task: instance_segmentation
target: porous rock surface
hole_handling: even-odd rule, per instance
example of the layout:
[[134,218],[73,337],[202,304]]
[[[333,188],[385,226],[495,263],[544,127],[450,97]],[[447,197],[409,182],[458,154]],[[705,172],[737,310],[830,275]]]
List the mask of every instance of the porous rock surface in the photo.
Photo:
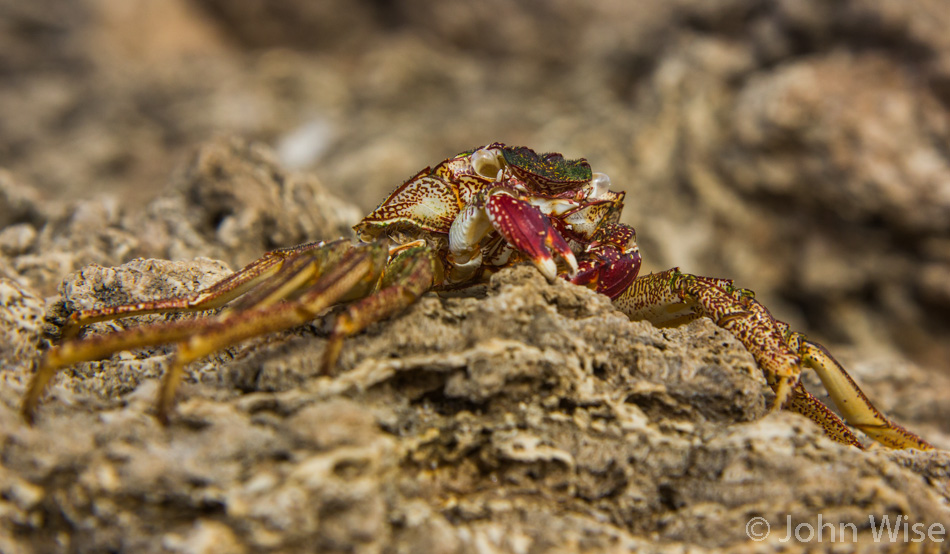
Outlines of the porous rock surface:
[[[294,212],[297,195],[279,193],[291,179],[319,186],[311,177],[287,175],[260,146],[227,140],[211,144],[177,175],[199,173],[210,150],[232,171],[219,185],[200,180],[199,190],[233,190],[226,182],[257,182],[261,193],[228,195],[229,213],[210,226],[202,217],[174,219],[169,207],[183,190],[179,179],[140,217],[118,206],[113,217],[57,220],[56,208],[24,202],[21,212],[37,223],[33,246],[3,252],[0,335],[4,355],[0,389],[0,551],[9,553],[69,551],[189,552],[568,552],[795,551],[816,545],[781,543],[788,523],[855,523],[858,546],[873,551],[903,550],[907,543],[875,543],[868,516],[950,526],[950,457],[945,453],[864,451],[830,442],[812,422],[791,413],[769,413],[770,391],[751,357],[731,335],[705,320],[672,330],[629,321],[602,296],[559,280],[549,284],[530,266],[498,272],[483,294],[444,298],[428,294],[401,315],[346,341],[338,367],[325,376],[318,365],[325,343],[323,321],[241,344],[191,365],[168,428],[153,418],[153,402],[170,350],[161,346],[69,368],[57,377],[32,429],[16,413],[33,362],[55,327],[51,324],[79,307],[194,291],[227,274],[227,264],[206,258],[173,262],[139,259],[110,268],[90,265],[65,277],[58,297],[41,300],[54,268],[77,265],[86,252],[100,253],[106,264],[143,244],[178,255],[224,250],[229,235],[259,246],[302,229],[338,230],[348,210]],[[879,405],[944,449],[948,447],[946,382],[907,363],[878,367],[854,352],[856,374]],[[766,518],[773,532],[764,542],[750,542],[745,527],[752,517]],[[262,223],[271,209],[305,218],[275,218],[288,232]],[[143,320],[92,325],[88,333],[104,333]],[[123,247],[117,252],[103,246],[103,236]],[[947,543],[924,543],[921,548],[939,550]],[[166,234],[140,232],[160,225]]]

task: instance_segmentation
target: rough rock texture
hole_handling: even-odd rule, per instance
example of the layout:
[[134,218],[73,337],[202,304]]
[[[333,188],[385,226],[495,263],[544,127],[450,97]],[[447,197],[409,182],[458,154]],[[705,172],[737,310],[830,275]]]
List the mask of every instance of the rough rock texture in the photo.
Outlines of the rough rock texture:
[[[767,413],[770,391],[750,355],[732,336],[706,320],[668,331],[625,319],[605,297],[564,282],[547,283],[532,267],[521,266],[498,273],[482,296],[425,297],[399,318],[377,324],[347,342],[333,375],[321,376],[319,365],[325,341],[322,322],[239,345],[192,365],[169,428],[153,418],[153,402],[171,349],[161,346],[67,369],[57,378],[32,429],[21,422],[16,411],[34,360],[55,326],[41,326],[42,300],[15,279],[1,280],[0,340],[5,355],[0,391],[0,551],[271,552],[566,552],[772,549],[782,546],[787,523],[855,523],[858,542],[877,549],[868,516],[950,526],[950,457],[945,453],[862,451],[830,442],[813,423],[791,413]],[[192,182],[199,193],[237,190],[226,183],[255,183],[264,193],[220,194],[238,225],[206,226],[206,216],[183,218],[138,240],[170,250],[215,246],[227,228],[244,234],[251,245],[271,240],[261,196],[290,211],[300,199],[279,193],[284,182],[315,182],[304,177],[255,180],[276,170],[262,146],[230,142],[208,145],[181,174],[198,175],[210,156],[229,171],[223,179],[176,179],[143,219],[120,217],[98,223],[120,237],[172,221],[170,206]],[[45,316],[52,324],[77,308],[185,293],[206,286],[229,273],[224,263],[202,257],[191,261],[135,260],[113,268],[91,265],[66,277]],[[942,447],[950,447],[948,380],[907,364],[866,370],[855,371],[882,407]],[[772,524],[772,542],[750,543],[745,526],[755,516]],[[89,335],[166,318],[157,315],[90,326]],[[336,229],[309,211],[302,228]],[[97,242],[103,231],[94,229],[69,243]],[[50,244],[72,228],[48,231]],[[35,252],[37,259],[63,254]]]
[[[675,266],[700,274],[734,278],[785,320],[831,347],[883,410],[946,449],[950,432],[950,192],[950,14],[941,0],[767,0],[540,2],[218,0],[0,0],[0,551],[421,551],[780,550],[787,514],[796,522],[855,522],[867,542],[869,515],[905,514],[914,522],[946,522],[948,461],[943,454],[862,453],[830,444],[800,417],[764,413],[769,394],[742,348],[707,322],[668,332],[626,322],[597,297],[519,270],[500,274],[485,298],[425,299],[398,321],[379,324],[347,344],[338,375],[319,378],[315,362],[323,346],[321,324],[235,348],[193,366],[173,426],[162,430],[148,414],[168,349],[157,348],[63,371],[33,431],[14,417],[32,357],[56,329],[45,324],[75,307],[195,289],[273,247],[338,236],[404,178],[461,150],[496,140],[586,157],[628,195],[624,219],[637,228],[647,272]],[[744,524],[757,514],[772,522],[773,541],[747,542]],[[902,550],[908,545],[869,541],[865,550]]]
[[143,248],[173,258],[181,258],[200,252],[222,258],[237,266],[243,266],[267,250],[306,242],[319,238],[334,238],[354,235],[350,227],[363,216],[359,209],[329,193],[313,175],[289,172],[280,167],[272,150],[260,144],[249,144],[239,139],[223,139],[200,148],[189,164],[175,176],[171,190],[148,205],[145,219],[141,223],[141,233],[151,242]]
[[144,254],[175,259],[198,256],[216,256],[239,268],[269,249],[325,238],[353,235],[350,227],[362,216],[357,208],[328,193],[314,176],[281,169],[271,149],[235,138],[217,140],[201,146],[171,178],[171,183],[146,207],[120,206],[114,198],[40,201],[36,191],[0,172],[0,198],[10,201],[6,209],[0,209],[0,221],[8,224],[0,233],[0,275],[32,286],[44,294],[51,294],[64,275],[91,262],[112,266]]

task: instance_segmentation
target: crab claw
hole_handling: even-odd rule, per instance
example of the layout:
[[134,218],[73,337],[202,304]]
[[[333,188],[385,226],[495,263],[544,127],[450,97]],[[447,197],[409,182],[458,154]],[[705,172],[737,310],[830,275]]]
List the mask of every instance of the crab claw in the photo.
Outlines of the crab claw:
[[581,265],[580,270],[571,281],[575,284],[586,286],[606,295],[612,299],[619,297],[629,286],[636,277],[639,271],[641,263],[641,257],[638,251],[596,259],[586,260]]
[[599,228],[585,252],[584,259],[576,276],[570,280],[574,283],[591,288],[614,299],[620,296],[630,285],[637,276],[641,265],[641,257],[636,241],[636,234],[633,228],[623,224],[607,223]]
[[493,226],[514,248],[526,255],[549,281],[553,281],[557,276],[557,265],[552,254],[556,254],[570,267],[570,276],[574,276],[578,269],[577,261],[567,242],[552,225],[548,217],[538,208],[505,192],[496,192],[489,195],[486,205],[486,211]]

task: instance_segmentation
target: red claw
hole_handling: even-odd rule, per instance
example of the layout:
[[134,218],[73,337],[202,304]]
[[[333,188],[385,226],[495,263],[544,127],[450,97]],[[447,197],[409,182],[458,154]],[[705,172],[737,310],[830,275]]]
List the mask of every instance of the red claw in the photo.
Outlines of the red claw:
[[576,284],[586,286],[615,299],[626,290],[637,276],[641,265],[641,257],[637,247],[633,228],[619,224],[606,224],[599,229],[594,241],[587,249],[585,259],[576,276],[570,281]]
[[578,267],[576,259],[567,242],[551,224],[550,219],[537,207],[503,192],[491,193],[486,203],[486,211],[495,229],[517,250],[526,255],[549,281],[557,277],[557,268],[552,252],[558,254],[571,269],[571,276],[575,275]]
[[583,262],[577,276],[571,279],[572,283],[593,288],[596,292],[606,295],[612,299],[615,299],[626,290],[636,277],[640,269],[641,259],[639,252],[623,253],[611,259],[602,258],[597,260]]

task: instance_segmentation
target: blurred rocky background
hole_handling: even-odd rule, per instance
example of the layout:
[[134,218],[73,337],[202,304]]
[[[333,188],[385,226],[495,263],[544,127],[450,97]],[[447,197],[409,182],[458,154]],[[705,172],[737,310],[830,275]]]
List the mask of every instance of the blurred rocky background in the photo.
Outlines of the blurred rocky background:
[[[44,307],[66,275],[91,263],[114,266],[136,257],[182,259],[205,255],[238,267],[268,248],[338,236],[407,177],[460,151],[496,140],[587,159],[628,194],[624,221],[636,227],[647,272],[678,266],[687,272],[736,279],[791,325],[824,343],[872,388],[879,405],[944,441],[950,413],[946,390],[950,353],[950,10],[943,0],[777,0],[523,1],[355,0],[0,0],[0,298],[17,334],[35,337]],[[669,520],[653,511],[655,526],[626,525],[628,531],[697,544],[689,513]],[[663,509],[701,505],[708,497],[685,499],[688,482],[644,495]],[[30,509],[36,475],[1,493]],[[6,330],[0,338],[0,363],[16,358],[25,343]],[[222,522],[217,520],[193,530],[195,545],[220,535]],[[53,428],[42,438],[11,440],[22,446],[55,440]],[[771,474],[766,468],[747,492],[753,497]],[[737,500],[731,518],[741,524],[745,500]],[[739,421],[762,416],[759,406],[743,410]],[[16,467],[51,467],[25,456]],[[452,524],[476,515],[446,511]],[[409,522],[419,515],[406,507],[398,516]],[[639,521],[635,510],[613,521]],[[70,460],[69,447],[49,459]],[[713,541],[732,545],[738,534]],[[3,396],[13,410],[16,394]]]

